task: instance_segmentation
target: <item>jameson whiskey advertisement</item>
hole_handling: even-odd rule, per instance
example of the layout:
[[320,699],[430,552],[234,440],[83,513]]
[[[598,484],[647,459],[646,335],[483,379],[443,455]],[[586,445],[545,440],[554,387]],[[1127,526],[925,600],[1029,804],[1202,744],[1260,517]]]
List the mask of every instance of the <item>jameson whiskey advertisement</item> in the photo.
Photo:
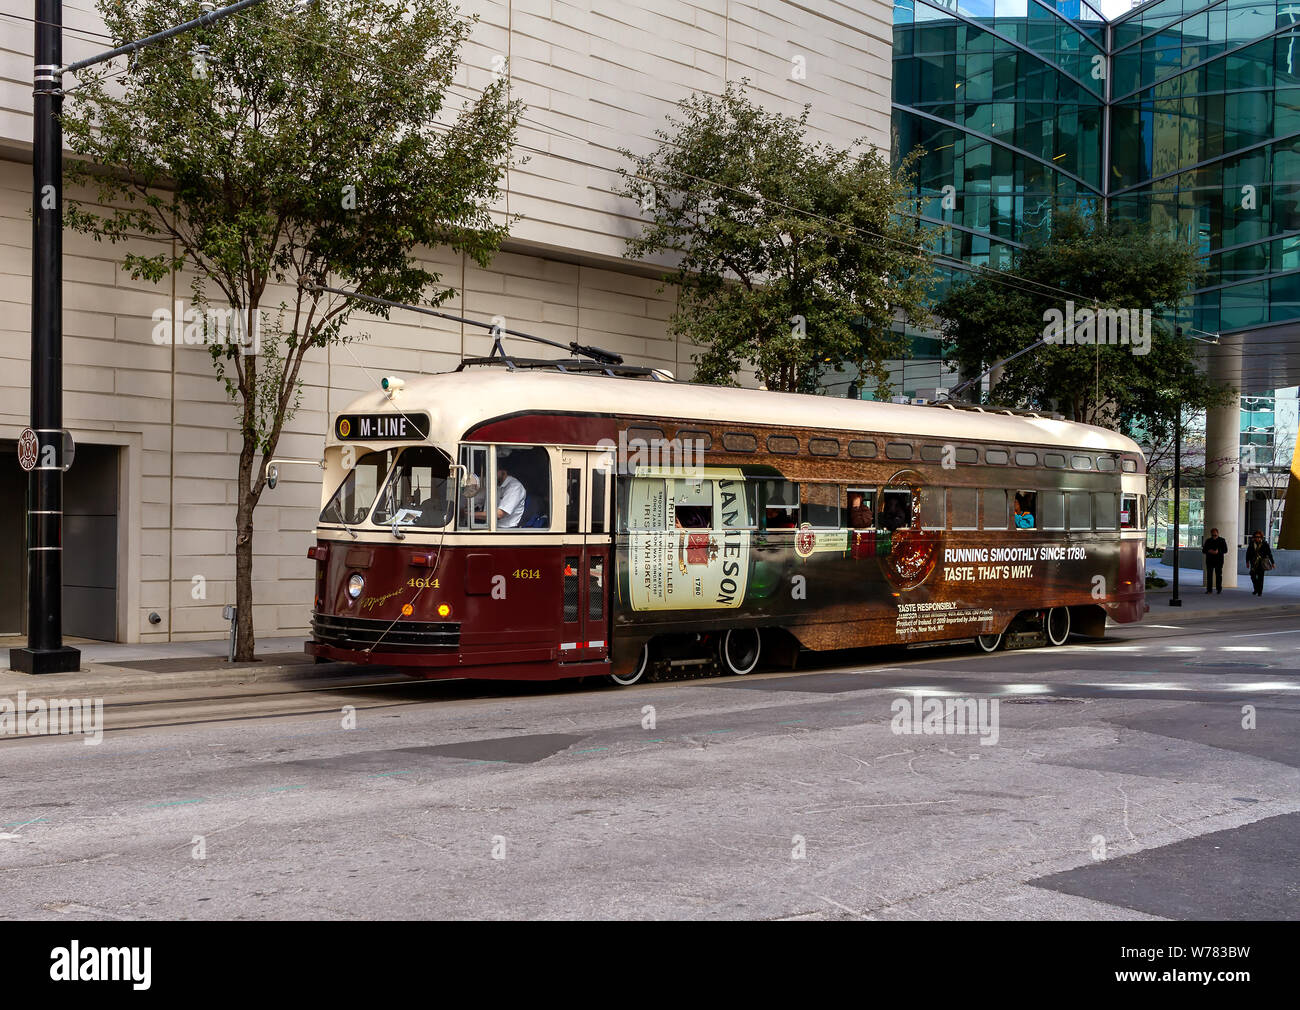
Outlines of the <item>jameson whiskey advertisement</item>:
[[633,610],[737,608],[745,601],[751,576],[752,498],[739,471],[711,470],[708,475],[695,478],[639,476],[630,482],[628,516],[630,539],[627,575],[628,596]]

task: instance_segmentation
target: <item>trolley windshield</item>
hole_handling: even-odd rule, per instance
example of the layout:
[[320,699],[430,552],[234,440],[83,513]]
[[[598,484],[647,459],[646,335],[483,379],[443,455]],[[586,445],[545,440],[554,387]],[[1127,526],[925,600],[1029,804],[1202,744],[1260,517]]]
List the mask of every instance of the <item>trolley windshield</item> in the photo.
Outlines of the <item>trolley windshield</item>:
[[359,524],[365,521],[381,487],[384,479],[398,453],[396,449],[368,453],[361,457],[348,472],[346,477],[320,515],[321,523],[346,524]]
[[455,509],[455,481],[449,475],[449,460],[445,454],[430,446],[406,448],[398,458],[374,508],[373,520],[376,524],[412,526],[422,528],[442,528],[450,521]]

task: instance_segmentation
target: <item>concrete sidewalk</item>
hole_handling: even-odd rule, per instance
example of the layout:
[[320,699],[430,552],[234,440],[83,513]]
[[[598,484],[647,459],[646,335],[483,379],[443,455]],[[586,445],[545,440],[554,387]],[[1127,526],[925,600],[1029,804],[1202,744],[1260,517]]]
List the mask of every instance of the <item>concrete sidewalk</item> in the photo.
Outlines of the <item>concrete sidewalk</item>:
[[1248,612],[1271,612],[1296,608],[1300,609],[1300,576],[1266,576],[1263,597],[1252,596],[1250,577],[1239,575],[1237,588],[1223,588],[1222,593],[1206,594],[1203,573],[1200,567],[1192,568],[1184,567],[1179,570],[1179,596],[1183,603],[1181,608],[1168,605],[1172,594],[1173,566],[1148,562],[1146,569],[1147,573],[1156,575],[1170,583],[1164,587],[1147,589],[1147,600],[1151,607],[1150,616],[1160,611],[1194,613],[1200,616],[1219,616]]
[[[303,652],[305,637],[260,639],[256,647],[257,662],[229,664],[227,640],[139,644],[129,644],[68,640],[83,652],[80,671],[36,676],[0,668],[0,696],[11,696],[20,689],[50,696],[139,692],[167,689],[288,683],[321,686],[389,681],[402,675],[385,666],[360,666],[342,663],[317,663]],[[7,663],[9,646],[26,644],[22,639],[4,639],[0,664]]]

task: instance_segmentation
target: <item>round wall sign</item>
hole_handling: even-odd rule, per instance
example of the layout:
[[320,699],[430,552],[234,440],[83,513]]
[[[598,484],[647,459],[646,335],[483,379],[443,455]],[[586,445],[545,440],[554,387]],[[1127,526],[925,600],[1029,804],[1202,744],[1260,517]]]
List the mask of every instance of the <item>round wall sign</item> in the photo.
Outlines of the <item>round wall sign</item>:
[[36,467],[38,456],[39,441],[34,430],[26,427],[20,434],[17,445],[18,456],[20,465],[24,471],[30,472]]

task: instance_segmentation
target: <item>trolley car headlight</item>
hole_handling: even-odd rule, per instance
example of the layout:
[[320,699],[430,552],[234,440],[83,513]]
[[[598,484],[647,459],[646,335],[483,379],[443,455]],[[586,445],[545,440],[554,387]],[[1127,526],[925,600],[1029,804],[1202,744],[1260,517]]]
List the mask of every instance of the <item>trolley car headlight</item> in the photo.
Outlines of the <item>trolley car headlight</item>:
[[354,573],[350,578],[348,582],[347,592],[350,598],[357,599],[362,593],[364,586],[364,579],[362,575],[358,573]]

